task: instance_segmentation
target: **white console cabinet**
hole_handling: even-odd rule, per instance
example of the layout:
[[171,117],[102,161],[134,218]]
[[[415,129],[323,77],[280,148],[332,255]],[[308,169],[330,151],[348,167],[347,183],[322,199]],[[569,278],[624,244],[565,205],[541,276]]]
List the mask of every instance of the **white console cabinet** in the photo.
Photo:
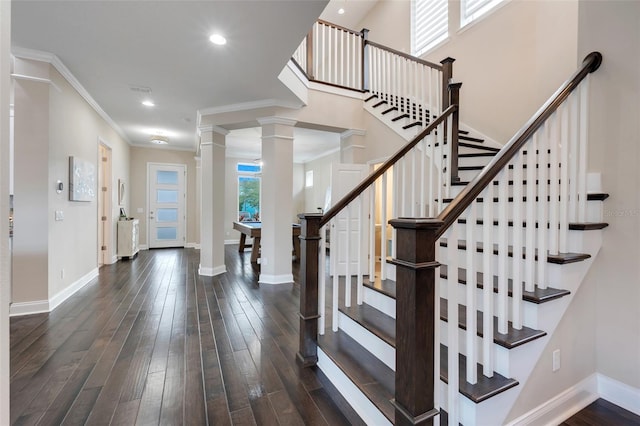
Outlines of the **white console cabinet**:
[[137,254],[139,250],[139,219],[132,219],[130,220],[122,220],[118,221],[117,255],[121,258],[126,257],[131,258]]

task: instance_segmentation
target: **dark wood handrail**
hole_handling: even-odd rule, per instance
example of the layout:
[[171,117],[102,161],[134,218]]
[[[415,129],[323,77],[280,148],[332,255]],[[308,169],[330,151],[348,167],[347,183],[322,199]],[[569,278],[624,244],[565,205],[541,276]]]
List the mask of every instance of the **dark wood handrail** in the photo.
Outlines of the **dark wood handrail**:
[[397,50],[391,48],[365,39],[365,45],[369,45],[375,47],[379,49],[384,50],[412,61],[419,63],[437,70],[442,71],[443,69],[442,65],[423,60],[419,58]]
[[327,26],[332,27],[339,30],[350,33],[354,35],[361,36],[363,35],[362,32],[356,31],[336,24],[326,21],[318,19],[317,23]]
[[451,105],[419,134],[414,139],[399,150],[389,159],[383,163],[383,165],[373,172],[357,186],[342,198],[336,205],[331,207],[322,217],[320,223],[320,227],[325,225],[350,203],[358,197],[362,193],[390,168],[402,158],[423,139],[430,133],[450,115],[457,111],[458,105]]
[[471,183],[469,183],[455,199],[439,214],[438,219],[444,223],[437,234],[437,239],[447,230],[493,180],[497,175],[513,158],[530,138],[570,95],[587,75],[598,69],[602,61],[602,55],[598,52],[592,52],[583,59],[582,67],[575,72],[547,101],[511,139]]

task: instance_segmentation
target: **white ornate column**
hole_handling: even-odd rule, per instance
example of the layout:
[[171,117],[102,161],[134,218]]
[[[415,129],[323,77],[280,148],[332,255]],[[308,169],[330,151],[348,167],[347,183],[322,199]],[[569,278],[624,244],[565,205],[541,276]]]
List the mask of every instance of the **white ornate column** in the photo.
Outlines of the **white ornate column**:
[[199,275],[214,276],[226,272],[226,267],[224,261],[224,210],[225,188],[225,139],[228,131],[216,126],[201,126],[199,130],[201,141],[201,181],[200,186],[201,190],[200,229],[200,256]]
[[297,121],[279,117],[266,117],[258,120],[262,127],[262,190],[261,213],[262,226],[261,245],[261,268],[259,282],[266,284],[280,284],[293,282],[292,268],[292,231],[291,214],[293,206],[293,127]]
[[201,237],[200,232],[201,212],[201,207],[202,185],[202,177],[201,158],[199,155],[194,158],[196,166],[195,193],[195,209],[196,213],[195,218],[195,234],[198,236],[195,242],[195,248],[200,250],[201,244],[200,245]]
[[340,155],[341,163],[354,164],[361,164],[365,162],[365,150],[366,146],[364,141],[365,131],[358,129],[350,129],[340,134]]

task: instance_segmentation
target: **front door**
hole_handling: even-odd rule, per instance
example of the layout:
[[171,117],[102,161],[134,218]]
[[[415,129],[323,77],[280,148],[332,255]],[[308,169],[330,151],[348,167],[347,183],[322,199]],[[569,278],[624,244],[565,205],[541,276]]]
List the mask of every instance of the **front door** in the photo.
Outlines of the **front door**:
[[186,198],[185,184],[186,178],[186,165],[180,164],[170,164],[148,163],[148,236],[149,248],[176,247],[185,247],[185,220],[186,214],[185,210]]

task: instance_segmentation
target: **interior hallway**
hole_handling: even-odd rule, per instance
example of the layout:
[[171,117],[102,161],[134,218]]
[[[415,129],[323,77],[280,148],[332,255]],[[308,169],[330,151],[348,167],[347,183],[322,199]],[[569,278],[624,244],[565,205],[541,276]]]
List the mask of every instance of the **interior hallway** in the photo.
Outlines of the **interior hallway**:
[[[133,261],[122,261],[101,268],[98,277],[51,313],[12,318],[11,323],[11,420],[13,424],[119,424],[225,425],[230,424],[288,424],[340,425],[360,422],[356,417],[346,418],[328,396],[335,391],[319,371],[299,368],[295,361],[298,339],[298,285],[257,286],[258,272],[249,260],[250,253],[238,254],[236,245],[226,246],[227,273],[214,278],[197,275],[198,251],[191,249],[165,249],[142,251]],[[294,262],[294,276],[298,272]]]

